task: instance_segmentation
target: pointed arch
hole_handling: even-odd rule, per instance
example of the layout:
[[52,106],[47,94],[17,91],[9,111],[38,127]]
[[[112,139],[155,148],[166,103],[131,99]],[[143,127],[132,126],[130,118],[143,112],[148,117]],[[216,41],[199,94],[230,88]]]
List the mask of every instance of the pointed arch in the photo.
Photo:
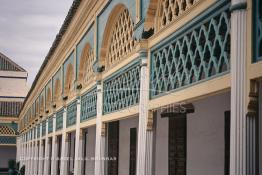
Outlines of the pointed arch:
[[134,23],[128,10],[123,4],[119,4],[114,7],[114,8],[111,13],[106,25],[105,31],[103,37],[102,45],[100,53],[101,63],[106,66],[104,67],[107,69],[118,63],[120,61],[124,59],[126,55],[130,54],[133,50],[135,47],[135,39],[133,38],[134,30]]
[[87,84],[91,82],[92,78],[94,75],[93,68],[92,68],[95,61],[94,52],[93,54],[93,49],[92,49],[90,44],[88,43],[87,42],[81,54],[80,63],[79,71],[78,75],[78,79],[79,83],[80,83],[85,86]]
[[69,96],[70,92],[73,92],[71,91],[75,88],[73,88],[74,78],[74,69],[72,64],[70,62],[67,66],[66,73],[66,77],[65,81],[64,92],[65,96]]

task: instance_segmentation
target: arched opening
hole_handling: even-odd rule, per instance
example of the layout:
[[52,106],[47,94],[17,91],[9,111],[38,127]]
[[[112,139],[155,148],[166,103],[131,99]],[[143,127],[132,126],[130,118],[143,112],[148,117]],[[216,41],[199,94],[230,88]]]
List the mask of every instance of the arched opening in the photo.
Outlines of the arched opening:
[[78,78],[79,83],[82,83],[80,84],[85,85],[91,81],[94,73],[92,67],[95,60],[95,59],[92,48],[91,47],[89,43],[87,43],[84,48],[81,55],[79,71]]
[[120,4],[113,9],[107,22],[107,23],[104,34],[103,39],[100,55],[102,65],[105,65],[105,69],[109,69],[111,67],[115,65],[125,58],[125,56],[126,56],[132,52],[135,46],[135,39],[133,38],[134,28],[134,23],[128,10],[124,5]]

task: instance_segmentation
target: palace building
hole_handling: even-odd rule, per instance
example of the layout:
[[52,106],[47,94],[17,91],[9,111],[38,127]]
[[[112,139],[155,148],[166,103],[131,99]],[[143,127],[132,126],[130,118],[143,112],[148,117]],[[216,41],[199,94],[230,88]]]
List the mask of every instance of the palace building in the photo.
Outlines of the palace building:
[[262,174],[262,120],[261,110],[262,89],[260,80],[262,76],[262,4],[261,0],[74,0],[69,12],[42,65],[23,104],[19,117],[19,136],[17,140],[18,161],[24,166],[27,175],[200,175],[255,175]]
[[28,88],[26,84],[28,75],[26,71],[21,67],[14,62],[9,58],[0,52],[0,174],[8,169],[8,160],[16,160],[16,136],[18,136],[18,121],[19,113],[21,109],[22,105],[28,91]]

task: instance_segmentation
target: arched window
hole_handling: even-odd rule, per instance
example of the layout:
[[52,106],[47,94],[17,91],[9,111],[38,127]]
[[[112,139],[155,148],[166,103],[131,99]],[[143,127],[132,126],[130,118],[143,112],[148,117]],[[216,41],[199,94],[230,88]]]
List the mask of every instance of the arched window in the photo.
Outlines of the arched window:
[[132,52],[135,46],[136,41],[133,37],[134,29],[134,23],[130,15],[128,10],[125,6],[120,4],[116,6],[112,12],[108,21],[107,22],[106,31],[105,29],[104,36],[101,51],[102,62],[104,62],[106,70],[113,66],[115,65],[125,58],[126,56]]
[[64,90],[64,94],[65,96],[69,96],[72,91],[73,91],[74,87],[73,88],[74,84],[73,85],[74,81],[74,73],[73,66],[72,64],[68,64],[66,72],[66,77]]
[[87,43],[84,48],[81,55],[79,71],[78,78],[79,83],[80,83],[85,86],[86,85],[91,82],[94,75],[92,67],[95,60],[95,59],[92,48],[91,47],[89,43]]

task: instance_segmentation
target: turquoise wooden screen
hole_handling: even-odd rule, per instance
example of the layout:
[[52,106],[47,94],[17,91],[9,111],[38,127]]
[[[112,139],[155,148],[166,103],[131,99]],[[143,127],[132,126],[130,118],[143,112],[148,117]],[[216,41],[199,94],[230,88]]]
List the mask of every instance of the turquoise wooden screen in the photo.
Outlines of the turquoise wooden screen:
[[160,43],[159,45],[152,49],[151,56],[150,81],[150,94],[151,98],[164,94],[170,91],[185,87],[206,79],[216,76],[229,71],[230,67],[230,13],[228,9],[228,4],[222,8],[209,10],[183,28],[166,40]]
[[53,116],[51,116],[48,120],[48,133],[52,133],[53,131]]
[[64,109],[61,109],[61,110],[57,112],[56,117],[56,131],[57,131],[63,128],[63,115]]
[[95,87],[90,90],[81,97],[81,118],[80,116],[81,121],[83,121],[93,117],[96,116],[97,112],[97,88]]
[[137,104],[139,102],[140,84],[140,60],[136,60],[136,61],[130,64],[130,66],[122,68],[122,69],[117,72],[111,77],[104,81],[103,88],[104,88],[103,103],[103,112],[106,113],[110,113],[114,111],[120,110],[127,107]]
[[255,62],[261,60],[262,60],[262,4],[261,0],[253,0],[254,8],[254,21],[254,31],[253,29],[254,35],[253,35],[254,37],[254,60]]
[[67,118],[66,125],[67,127],[70,126],[74,125],[76,123],[77,107],[77,101],[76,101],[72,102],[72,103],[68,105],[67,110]]
[[14,136],[0,136],[0,144],[16,144],[16,137]]

